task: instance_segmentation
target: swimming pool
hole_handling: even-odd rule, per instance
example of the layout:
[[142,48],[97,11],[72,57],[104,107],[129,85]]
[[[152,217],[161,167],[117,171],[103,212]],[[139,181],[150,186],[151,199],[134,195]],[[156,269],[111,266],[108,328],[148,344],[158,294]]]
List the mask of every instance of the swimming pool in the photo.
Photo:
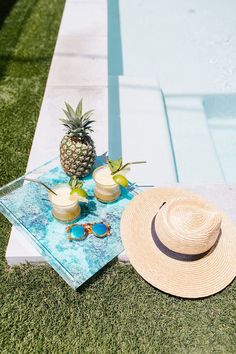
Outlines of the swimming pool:
[[124,75],[151,77],[157,77],[164,95],[170,133],[177,170],[177,178],[179,182],[201,182],[201,173],[207,173],[208,178],[207,182],[236,182],[236,28],[235,24],[236,2],[232,0],[228,0],[224,3],[211,0],[183,0],[176,2],[169,0],[108,0],[108,54],[109,76]]

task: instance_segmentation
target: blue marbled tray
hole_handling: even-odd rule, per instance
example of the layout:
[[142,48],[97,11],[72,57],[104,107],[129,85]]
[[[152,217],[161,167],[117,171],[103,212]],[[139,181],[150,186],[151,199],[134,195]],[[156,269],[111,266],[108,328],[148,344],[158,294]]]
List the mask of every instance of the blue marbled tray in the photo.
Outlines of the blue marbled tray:
[[[93,194],[94,186],[94,182],[91,175],[84,179],[84,188],[88,191],[89,197],[89,203],[82,205],[82,210],[81,215],[78,221],[82,223],[104,221],[111,225],[111,234],[110,238],[100,239],[90,235],[83,241],[79,242],[69,242],[66,237],[65,229],[67,225],[54,219],[51,213],[51,207],[50,203],[47,199],[47,190],[37,184],[30,182],[23,182],[23,177],[0,189],[0,211],[5,215],[8,220],[24,233],[34,244],[45,259],[68,284],[75,289],[81,285],[121,252],[123,249],[119,230],[121,213],[128,202],[134,195],[130,192],[123,191],[119,200],[110,204],[104,204],[97,201]],[[64,173],[60,165],[58,157],[35,170],[27,174],[27,177],[34,178],[38,178],[50,186],[60,183],[69,181],[68,176]],[[97,161],[97,165],[102,163]]]

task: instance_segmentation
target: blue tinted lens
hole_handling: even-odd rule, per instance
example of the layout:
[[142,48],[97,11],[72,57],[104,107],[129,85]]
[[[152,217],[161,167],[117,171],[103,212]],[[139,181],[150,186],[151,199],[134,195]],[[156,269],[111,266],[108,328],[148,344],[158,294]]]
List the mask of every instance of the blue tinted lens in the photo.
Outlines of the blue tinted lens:
[[76,226],[72,226],[71,230],[70,230],[72,237],[79,239],[83,236],[84,236],[85,230],[84,232],[84,227],[80,225],[74,225]]
[[106,233],[107,229],[106,225],[102,223],[97,223],[99,224],[95,224],[92,226],[92,230],[94,233],[95,234],[99,236],[103,236]]

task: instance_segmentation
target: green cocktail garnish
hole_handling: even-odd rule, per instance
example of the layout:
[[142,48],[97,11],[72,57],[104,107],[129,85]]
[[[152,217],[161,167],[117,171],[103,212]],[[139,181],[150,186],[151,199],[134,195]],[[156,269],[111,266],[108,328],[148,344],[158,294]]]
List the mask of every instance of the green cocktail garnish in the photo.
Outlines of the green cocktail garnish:
[[125,177],[122,175],[117,174],[113,176],[113,179],[116,184],[118,184],[123,187],[126,188],[128,187],[129,182],[126,177]]
[[112,160],[108,158],[108,160],[107,160],[109,168],[110,168],[112,177],[116,184],[118,184],[123,187],[126,188],[128,187],[129,182],[127,178],[121,174],[118,173],[123,170],[129,166],[130,165],[135,164],[139,164],[146,163],[146,161],[129,162],[123,165],[122,160],[122,158],[120,158],[116,160]]
[[79,198],[79,201],[84,202],[88,202],[88,198],[87,200],[88,195],[86,191],[82,188],[83,186],[83,182],[76,177],[77,176],[73,176],[70,178],[69,185],[71,189],[70,195],[77,194]]
[[124,170],[124,169],[130,165],[135,164],[139,164],[146,163],[146,161],[129,162],[123,165],[122,162],[122,158],[120,158],[116,160],[112,160],[108,158],[107,163],[108,161],[108,165],[111,171],[111,175],[113,175],[120,171]]

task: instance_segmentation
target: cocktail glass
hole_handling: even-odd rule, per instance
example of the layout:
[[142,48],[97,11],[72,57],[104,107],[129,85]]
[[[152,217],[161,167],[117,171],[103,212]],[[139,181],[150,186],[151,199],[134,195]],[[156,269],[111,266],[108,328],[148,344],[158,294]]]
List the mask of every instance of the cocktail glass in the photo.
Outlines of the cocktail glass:
[[60,221],[65,222],[70,222],[75,220],[80,216],[81,210],[78,200],[78,196],[76,194],[70,195],[71,189],[69,185],[67,184],[57,184],[53,189],[53,190],[57,195],[54,194],[50,192],[48,193],[50,202],[51,202],[52,206],[52,213],[54,217]]
[[95,187],[94,192],[95,196],[98,200],[102,202],[107,203],[113,202],[118,199],[121,193],[119,185],[115,183],[112,177],[110,169],[108,165],[102,165],[94,170],[93,174],[93,178],[95,182]]

